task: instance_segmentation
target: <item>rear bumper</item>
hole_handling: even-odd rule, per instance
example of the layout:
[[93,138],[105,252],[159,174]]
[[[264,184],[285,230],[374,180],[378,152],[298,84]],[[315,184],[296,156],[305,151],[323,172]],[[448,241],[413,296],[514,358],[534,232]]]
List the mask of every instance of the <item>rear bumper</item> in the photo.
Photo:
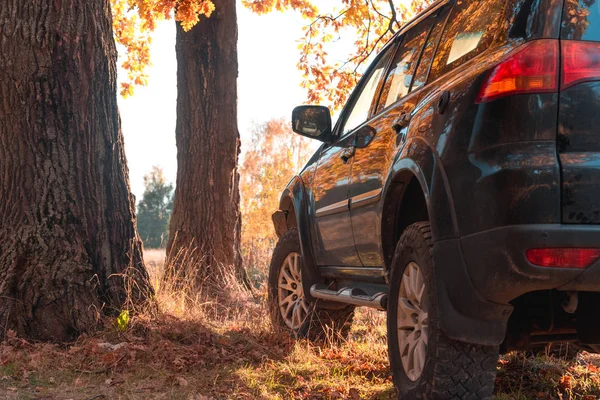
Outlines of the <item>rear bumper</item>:
[[524,255],[527,249],[545,247],[600,247],[600,226],[592,226],[548,224],[535,224],[504,227],[470,235],[462,238],[436,242],[434,253],[437,277],[436,281],[442,328],[450,338],[485,345],[498,345],[504,340],[507,323],[513,309],[509,302],[523,294],[538,290],[557,289],[561,290],[600,291],[600,261],[584,270],[545,268],[531,265]]
[[526,258],[526,250],[533,248],[556,247],[600,247],[600,226],[580,225],[538,224],[512,226],[495,229],[463,237],[460,241],[467,270],[475,289],[488,301],[504,304],[527,292],[552,289],[594,291],[600,291],[600,261],[583,270],[575,269],[546,268],[532,265]]

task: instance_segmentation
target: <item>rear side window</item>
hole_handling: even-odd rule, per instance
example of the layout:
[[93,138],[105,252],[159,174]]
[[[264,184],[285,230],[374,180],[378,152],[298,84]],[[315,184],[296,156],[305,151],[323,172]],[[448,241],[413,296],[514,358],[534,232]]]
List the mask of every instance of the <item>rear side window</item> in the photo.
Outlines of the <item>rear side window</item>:
[[600,1],[592,0],[566,0],[564,7],[563,20],[561,32],[562,39],[592,41],[600,41]]
[[438,18],[428,38],[415,75],[412,88],[411,90],[415,90],[424,85],[427,80],[427,78],[431,65],[435,50],[444,26],[445,18],[448,14],[443,12]]
[[486,50],[493,40],[496,33],[503,22],[503,15],[505,0],[490,0],[486,1],[472,0],[458,0],[454,6],[445,28],[431,69],[430,80],[434,80]]
[[378,112],[388,107],[409,93],[414,74],[425,43],[429,34],[430,29],[434,19],[430,17],[408,31],[393,60],[384,84],[377,110]]

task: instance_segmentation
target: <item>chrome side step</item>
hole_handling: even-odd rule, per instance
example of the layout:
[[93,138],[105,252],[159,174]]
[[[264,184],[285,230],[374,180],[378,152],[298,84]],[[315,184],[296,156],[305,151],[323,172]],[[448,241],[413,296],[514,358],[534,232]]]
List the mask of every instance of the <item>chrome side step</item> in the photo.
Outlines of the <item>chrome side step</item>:
[[387,293],[380,292],[373,295],[369,295],[359,288],[348,287],[337,290],[338,291],[329,289],[324,285],[315,284],[311,287],[310,292],[312,297],[324,300],[373,308],[380,310],[387,310]]

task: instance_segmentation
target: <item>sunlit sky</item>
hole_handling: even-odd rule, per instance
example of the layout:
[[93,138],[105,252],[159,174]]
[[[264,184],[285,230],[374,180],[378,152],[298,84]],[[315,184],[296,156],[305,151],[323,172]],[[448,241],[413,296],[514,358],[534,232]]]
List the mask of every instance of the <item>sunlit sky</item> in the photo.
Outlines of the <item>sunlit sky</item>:
[[[237,11],[239,36],[238,47],[239,68],[238,87],[238,121],[243,147],[254,124],[264,122],[272,118],[289,118],[292,108],[306,101],[306,92],[301,87],[302,75],[296,67],[299,57],[298,45],[302,38],[304,25],[308,22],[293,12],[280,13],[276,12],[261,16],[256,15],[238,3]],[[168,180],[172,182],[176,181],[176,154],[175,133],[177,88],[176,84],[175,21],[162,21],[154,34],[151,50],[152,65],[148,68],[149,86],[136,88],[135,95],[126,99],[119,98],[120,109],[132,190],[139,201],[144,191],[143,176],[155,165],[162,167]],[[335,47],[343,55],[346,40]],[[318,1],[331,7],[331,1]],[[353,38],[345,38],[351,44]],[[346,47],[346,54],[350,49]]]
[[[254,123],[260,123],[273,118],[288,117],[293,107],[304,102],[306,98],[305,92],[300,86],[302,76],[295,66],[298,60],[298,41],[302,36],[302,27],[306,22],[293,12],[277,13],[261,16],[255,14],[238,4],[238,20],[239,38],[238,47],[239,67],[238,90],[238,116],[240,135],[247,139]],[[177,87],[176,82],[175,25],[173,21],[160,22],[154,35],[151,51],[152,65],[149,69],[149,86],[137,88],[134,96],[119,101],[132,189],[139,201],[144,191],[143,177],[155,164],[162,167],[168,180],[174,182],[176,178],[176,155],[175,132]]]

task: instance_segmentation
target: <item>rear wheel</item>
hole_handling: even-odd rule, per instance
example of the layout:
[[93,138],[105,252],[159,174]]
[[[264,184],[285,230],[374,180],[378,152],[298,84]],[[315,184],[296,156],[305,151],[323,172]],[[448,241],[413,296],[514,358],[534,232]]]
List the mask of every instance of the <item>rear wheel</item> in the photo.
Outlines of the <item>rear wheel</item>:
[[482,346],[458,341],[448,338],[440,329],[434,271],[433,248],[430,226],[428,222],[420,222],[412,225],[405,230],[397,246],[392,267],[388,311],[388,346],[390,361],[394,383],[400,398],[429,399],[485,399],[492,397],[499,351],[496,346]]
[[292,228],[282,235],[274,251],[269,272],[269,302],[272,325],[276,328],[285,330],[293,337],[308,338],[312,340],[346,338],[350,329],[354,313],[354,306],[349,306],[333,309],[326,309],[319,306],[318,302],[309,302],[304,295],[302,276],[303,266],[298,232],[296,228]]
[[398,297],[397,325],[398,331],[398,344],[400,352],[401,362],[404,372],[410,380],[415,381],[419,379],[424,369],[427,355],[427,347],[429,335],[428,318],[429,303],[425,300],[425,284],[422,272],[418,264],[411,261],[406,267],[402,275]]

